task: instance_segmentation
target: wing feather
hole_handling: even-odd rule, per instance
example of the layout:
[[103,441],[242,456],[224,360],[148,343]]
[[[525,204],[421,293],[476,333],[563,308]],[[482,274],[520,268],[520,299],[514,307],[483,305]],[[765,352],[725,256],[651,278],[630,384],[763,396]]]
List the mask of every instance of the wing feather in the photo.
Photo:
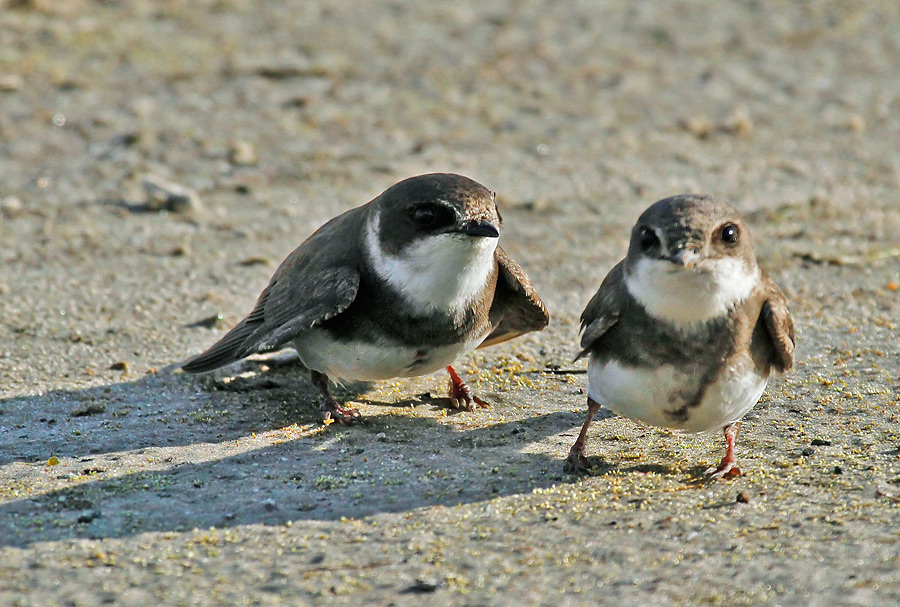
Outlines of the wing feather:
[[623,296],[621,292],[624,288],[624,261],[616,265],[603,280],[600,287],[587,305],[581,316],[581,323],[582,333],[581,344],[582,350],[576,358],[578,360],[587,354],[594,343],[612,328],[618,321],[621,313],[620,306]]
[[524,270],[498,245],[495,255],[499,274],[492,308],[499,311],[500,321],[479,347],[486,347],[507,341],[525,333],[542,330],[548,325],[550,317],[543,302],[537,293],[531,281]]
[[358,267],[358,245],[352,245],[357,239],[347,239],[347,234],[360,234],[365,214],[363,206],[344,213],[327,223],[290,254],[276,271],[269,284],[260,295],[253,310],[219,341],[206,351],[186,362],[181,368],[187,372],[196,373],[215,369],[255,353],[275,350],[285,345],[299,334],[339,314],[352,304],[358,291],[360,279]]

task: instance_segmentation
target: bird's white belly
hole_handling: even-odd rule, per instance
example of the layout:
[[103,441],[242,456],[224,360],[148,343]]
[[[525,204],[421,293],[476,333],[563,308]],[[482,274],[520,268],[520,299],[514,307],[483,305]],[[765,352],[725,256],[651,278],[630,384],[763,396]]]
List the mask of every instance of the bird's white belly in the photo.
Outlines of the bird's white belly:
[[376,344],[358,341],[336,341],[324,330],[316,328],[304,333],[292,342],[303,364],[311,369],[325,374],[334,381],[370,381],[424,375],[441,369],[453,363],[456,358],[473,350],[483,341],[483,336],[475,340],[442,346],[417,348],[394,344]]
[[674,394],[697,394],[699,378],[672,365],[666,365],[655,368],[633,367],[610,361],[601,364],[592,357],[588,366],[589,396],[598,403],[621,415],[653,425],[693,432],[718,429],[743,417],[758,401],[766,386],[767,378],[752,372],[727,369],[707,388],[699,405],[688,408],[686,419],[680,419],[667,413],[679,408],[683,403],[678,397],[670,398]]

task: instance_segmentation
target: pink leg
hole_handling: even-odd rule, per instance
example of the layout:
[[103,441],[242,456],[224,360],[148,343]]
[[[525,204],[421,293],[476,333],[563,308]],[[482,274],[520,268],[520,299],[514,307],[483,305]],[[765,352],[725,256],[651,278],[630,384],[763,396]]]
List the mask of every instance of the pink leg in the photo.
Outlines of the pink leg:
[[453,402],[455,408],[473,411],[473,402],[480,407],[489,407],[490,405],[473,394],[472,390],[469,387],[461,378],[451,365],[446,368],[450,376],[450,383],[448,395]]
[[579,435],[576,441],[571,448],[566,461],[566,470],[574,472],[582,472],[587,471],[590,467],[589,461],[584,454],[586,435],[593,418],[599,410],[601,405],[588,396],[587,402],[588,404],[588,413]]
[[741,422],[735,422],[724,427],[724,432],[727,450],[718,467],[710,467],[704,472],[709,479],[719,479],[737,477],[741,476],[742,473],[736,462],[736,458],[734,452],[734,447],[741,428]]
[[351,425],[359,421],[364,421],[358,410],[341,405],[330,392],[327,375],[312,370],[311,375],[311,379],[314,384],[319,387],[323,394],[325,401],[325,405],[322,411],[323,420],[330,424],[327,420],[332,420],[342,424]]

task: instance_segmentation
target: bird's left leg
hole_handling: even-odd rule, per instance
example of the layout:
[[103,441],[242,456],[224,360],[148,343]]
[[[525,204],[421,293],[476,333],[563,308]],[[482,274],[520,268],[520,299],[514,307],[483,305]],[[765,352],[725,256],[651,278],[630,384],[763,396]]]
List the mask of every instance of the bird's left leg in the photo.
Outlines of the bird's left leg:
[[587,431],[594,417],[602,406],[589,396],[588,398],[588,413],[579,435],[576,441],[571,448],[565,464],[565,470],[573,472],[586,472],[590,467],[590,463],[584,453]]
[[327,424],[335,421],[341,424],[351,425],[357,422],[364,420],[359,411],[341,404],[337,400],[332,394],[329,388],[329,381],[327,375],[323,373],[315,371],[311,371],[311,380],[320,390],[324,398],[324,404],[320,408],[323,420]]
[[734,422],[724,428],[724,432],[727,448],[726,453],[717,467],[710,467],[704,472],[709,479],[717,479],[739,477],[742,473],[737,464],[734,452],[734,447],[741,428],[741,422]]
[[489,407],[490,405],[476,396],[465,382],[461,378],[451,365],[446,367],[450,377],[450,383],[448,395],[453,402],[455,408],[471,411],[474,409],[473,404],[483,407]]

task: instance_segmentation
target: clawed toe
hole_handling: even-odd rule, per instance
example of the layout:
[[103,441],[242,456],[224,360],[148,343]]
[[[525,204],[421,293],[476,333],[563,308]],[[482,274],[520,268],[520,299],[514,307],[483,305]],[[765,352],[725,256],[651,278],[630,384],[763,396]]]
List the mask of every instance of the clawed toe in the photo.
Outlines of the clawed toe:
[[724,428],[724,434],[726,442],[726,454],[722,459],[718,466],[708,468],[705,472],[707,479],[712,480],[741,477],[742,473],[736,462],[734,446],[741,427],[741,422],[735,422],[728,425]]
[[326,425],[335,422],[345,425],[352,425],[358,422],[363,423],[366,421],[358,410],[340,405],[335,403],[329,406],[323,416],[323,421]]
[[454,408],[469,411],[473,411],[476,405],[482,408],[488,408],[490,405],[472,393],[468,386],[463,385],[461,389],[452,385],[448,395]]
[[573,448],[569,453],[564,464],[564,472],[573,473],[587,474],[591,467],[590,463],[584,453]]
[[469,411],[473,411],[475,405],[482,408],[490,407],[490,405],[475,395],[469,387],[459,376],[452,367],[447,367],[450,377],[448,396],[450,398],[454,408]]
[[728,462],[724,461],[718,465],[720,466],[712,466],[705,470],[705,475],[708,480],[720,480],[728,478],[736,478],[741,476],[742,472],[735,462]]

